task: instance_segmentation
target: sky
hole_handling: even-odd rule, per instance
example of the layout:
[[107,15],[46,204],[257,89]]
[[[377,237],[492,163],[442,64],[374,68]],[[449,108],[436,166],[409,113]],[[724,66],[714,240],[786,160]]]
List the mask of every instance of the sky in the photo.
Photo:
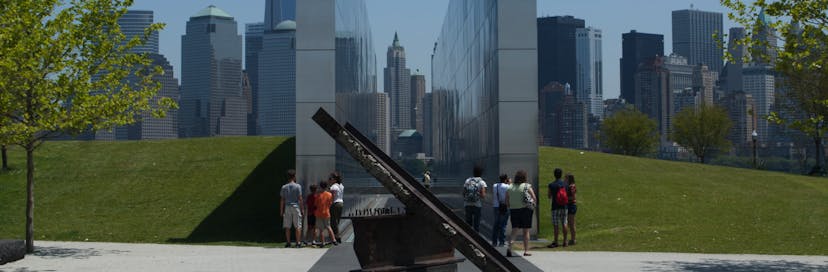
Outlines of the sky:
[[[618,97],[620,84],[619,73],[621,53],[621,35],[634,29],[640,32],[661,34],[665,35],[665,54],[672,53],[671,11],[691,8],[725,13],[724,32],[737,25],[727,19],[727,9],[721,6],[718,0],[560,0],[537,0],[537,16],[546,16],[571,15],[586,20],[586,25],[601,29],[603,33],[602,49],[604,66],[604,99]],[[441,29],[447,7],[448,0],[366,0],[377,59],[378,90],[383,91],[383,69],[386,65],[386,52],[393,39],[394,33],[398,33],[401,45],[405,47],[408,66],[413,73],[418,69],[430,79],[430,54]],[[176,78],[180,78],[181,37],[185,32],[186,23],[190,16],[211,4],[215,5],[233,16],[238,23],[240,36],[244,31],[244,24],[263,21],[265,0],[135,0],[132,9],[154,10],[155,20],[166,24],[166,28],[160,33],[160,50],[169,60],[173,66]]]

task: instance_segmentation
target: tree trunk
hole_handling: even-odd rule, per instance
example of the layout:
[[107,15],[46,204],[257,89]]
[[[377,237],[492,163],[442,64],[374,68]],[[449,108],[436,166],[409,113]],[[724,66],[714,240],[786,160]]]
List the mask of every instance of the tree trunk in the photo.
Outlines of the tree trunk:
[[26,147],[27,161],[27,195],[26,218],[26,253],[34,253],[33,236],[33,220],[34,198],[33,192],[34,188],[34,162],[33,157],[34,145],[29,143]]
[[7,155],[7,146],[5,145],[0,145],[0,151],[2,158],[2,170],[8,170]]
[[815,160],[816,164],[812,170],[810,175],[817,175],[819,176],[824,175],[825,172],[823,168],[822,155],[823,151],[822,150],[822,139],[819,135],[815,137],[814,136],[815,148],[816,146],[815,155]]

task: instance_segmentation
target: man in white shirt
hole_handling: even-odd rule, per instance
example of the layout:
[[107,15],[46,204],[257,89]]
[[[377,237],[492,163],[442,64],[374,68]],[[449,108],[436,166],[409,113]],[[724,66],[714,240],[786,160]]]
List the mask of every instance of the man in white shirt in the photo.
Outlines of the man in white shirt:
[[333,203],[330,208],[331,218],[331,227],[336,235],[335,239],[337,243],[341,243],[341,239],[339,231],[339,223],[344,205],[343,194],[344,196],[344,185],[342,185],[342,179],[339,173],[334,171],[329,175],[330,191],[333,196]]

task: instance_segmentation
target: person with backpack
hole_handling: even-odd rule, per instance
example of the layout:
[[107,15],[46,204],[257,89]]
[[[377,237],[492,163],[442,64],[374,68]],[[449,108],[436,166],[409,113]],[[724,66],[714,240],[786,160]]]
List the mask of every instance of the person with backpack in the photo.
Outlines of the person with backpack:
[[576,230],[575,217],[577,210],[576,198],[577,188],[576,188],[574,175],[568,173],[566,176],[568,201],[569,200],[567,207],[567,216],[568,226],[570,233],[570,239],[567,245],[575,245],[576,241]]
[[563,246],[567,247],[567,206],[569,201],[566,190],[566,185],[561,179],[563,171],[559,168],[555,168],[554,173],[555,181],[548,184],[548,197],[551,203],[552,221],[554,236],[553,244],[552,243],[546,247],[551,248],[558,247],[559,225],[562,229],[563,233]]
[[511,180],[505,173],[499,176],[499,182],[493,185],[493,192],[494,198],[492,202],[494,215],[494,221],[491,241],[493,246],[504,246],[505,242],[505,228],[509,218],[509,213],[508,206],[506,203],[506,194],[510,186]]
[[514,184],[510,185],[507,191],[506,198],[506,204],[511,215],[512,229],[506,253],[506,257],[512,257],[512,245],[517,234],[522,231],[524,250],[523,256],[532,256],[528,253],[529,247],[529,231],[532,227],[532,217],[537,200],[536,196],[532,188],[531,184],[527,182],[527,173],[523,170],[519,170],[514,177]]
[[464,200],[466,224],[467,223],[472,226],[475,231],[479,232],[479,228],[481,217],[482,199],[485,199],[487,183],[480,177],[482,176],[483,168],[479,166],[475,166],[473,170],[473,176],[467,179],[464,184],[463,196]]

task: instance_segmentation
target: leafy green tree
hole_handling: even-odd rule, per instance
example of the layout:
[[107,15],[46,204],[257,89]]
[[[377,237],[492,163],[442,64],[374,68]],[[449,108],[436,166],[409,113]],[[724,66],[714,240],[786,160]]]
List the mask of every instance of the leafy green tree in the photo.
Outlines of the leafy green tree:
[[[816,163],[811,173],[824,174],[822,155],[822,141],[827,129],[823,123],[828,115],[828,71],[825,67],[828,61],[828,0],[765,0],[755,1],[721,0],[722,5],[733,10],[727,15],[733,20],[744,26],[748,32],[745,38],[736,42],[745,46],[750,54],[746,54],[745,61],[769,61],[773,54],[777,55],[774,68],[783,79],[782,86],[785,90],[784,95],[776,100],[779,111],[771,113],[768,119],[800,131],[811,137],[814,142]],[[754,34],[771,34],[782,40],[782,47],[772,48],[766,39],[756,39]],[[782,111],[799,113],[791,118],[784,118]],[[780,18],[774,21],[766,20],[766,15],[772,18]]]
[[697,109],[693,107],[687,107],[682,110],[673,117],[673,126],[672,139],[680,145],[691,150],[701,163],[705,163],[707,154],[713,150],[722,150],[730,148],[730,142],[726,139],[732,124],[725,110],[716,106],[702,106]]
[[130,49],[144,43],[150,34],[164,27],[160,24],[155,24],[145,30],[145,35],[128,39],[120,30],[117,20],[132,5],[132,0],[15,0],[1,2],[0,7],[0,65],[0,104],[7,121],[0,128],[0,135],[9,135],[9,142],[22,146],[26,153],[27,184],[26,237],[27,252],[33,252],[34,184],[34,152],[47,138],[64,133],[77,133],[106,129],[135,122],[140,115],[150,112],[157,117],[163,117],[166,110],[177,105],[170,98],[152,100],[160,88],[160,83],[153,81],[153,76],[163,73],[162,68],[153,66],[147,55],[130,53]]
[[601,129],[603,133],[603,143],[615,153],[634,156],[640,156],[652,153],[658,142],[657,129],[657,122],[634,108],[626,108],[605,119],[602,125]]

